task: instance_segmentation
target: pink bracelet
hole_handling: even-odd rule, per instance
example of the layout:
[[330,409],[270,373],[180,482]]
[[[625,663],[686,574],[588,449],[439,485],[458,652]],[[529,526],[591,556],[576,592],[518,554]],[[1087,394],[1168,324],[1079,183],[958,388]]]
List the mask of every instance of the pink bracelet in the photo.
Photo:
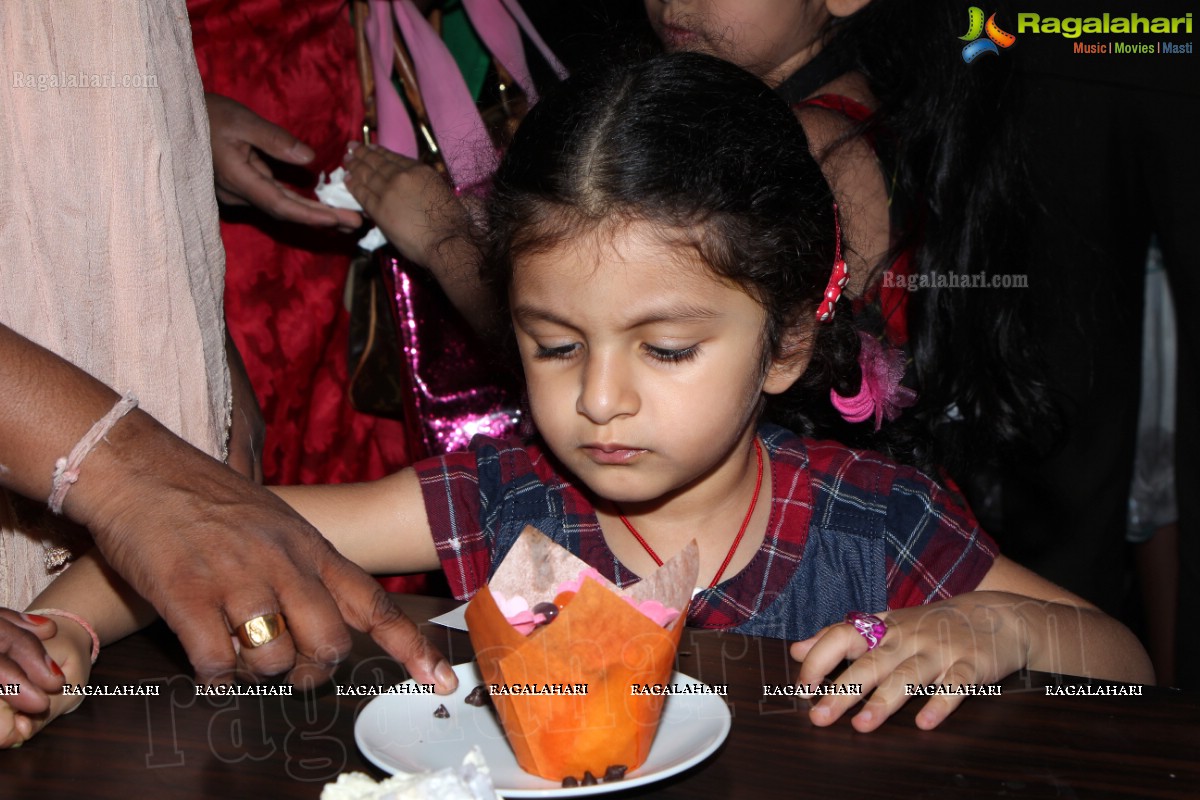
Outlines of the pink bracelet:
[[99,637],[91,624],[81,616],[72,612],[55,608],[45,608],[25,611],[26,614],[49,616],[58,616],[76,623],[88,633],[92,640],[91,663],[95,663],[98,657],[100,646]]
[[80,467],[83,461],[119,420],[130,411],[137,406],[137,398],[132,394],[125,394],[106,415],[96,422],[65,458],[59,458],[56,462],[53,477],[52,490],[48,499],[49,509],[56,514],[61,514],[64,500],[71,486],[78,481]]

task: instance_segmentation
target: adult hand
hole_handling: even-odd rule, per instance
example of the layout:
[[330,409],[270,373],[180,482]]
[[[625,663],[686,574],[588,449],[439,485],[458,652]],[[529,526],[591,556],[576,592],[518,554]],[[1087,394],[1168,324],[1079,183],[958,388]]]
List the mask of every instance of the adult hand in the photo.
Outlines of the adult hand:
[[[230,681],[238,663],[257,675],[290,674],[291,682],[302,685],[324,681],[351,649],[347,625],[371,635],[391,656],[404,663],[417,681],[452,690],[457,682],[447,662],[402,614],[379,584],[336,552],[314,528],[271,493],[174,438],[144,413],[132,412],[110,435],[115,446],[105,451],[107,464],[94,463],[67,498],[68,511],[83,517],[108,563],[161,614],[186,648],[200,682]],[[230,634],[251,618],[280,611],[286,619],[287,631],[267,644],[235,653]],[[124,480],[106,480],[106,474],[126,476]]]
[[48,694],[60,692],[64,680],[62,670],[47,654],[42,643],[55,635],[57,626],[50,618],[24,614],[8,609],[0,608],[0,685],[18,685],[19,693],[4,696],[3,701],[11,709],[28,714],[41,713],[49,707]]
[[[810,712],[810,720],[817,726],[829,726],[859,700],[871,696],[851,721],[859,732],[873,731],[910,699],[906,686],[931,684],[989,685],[1025,666],[1029,659],[1029,633],[1012,607],[1023,598],[996,592],[972,592],[938,603],[876,614],[887,623],[888,630],[874,650],[869,650],[865,637],[852,625],[843,623],[827,627],[809,639],[791,645],[791,657],[803,662],[798,683],[817,686],[846,659],[853,661],[832,683],[845,687],[860,683],[863,695],[831,694],[822,697]],[[917,726],[926,730],[936,727],[962,702],[966,695],[937,694],[927,701],[916,717]]]
[[[64,684],[78,685],[86,684],[90,675],[92,642],[90,634],[70,619],[58,618],[58,622],[37,624],[43,656],[53,661],[60,670],[57,681],[45,707],[33,713],[17,708],[14,700],[18,695],[10,695],[0,698],[0,749],[21,746],[53,719],[76,708],[84,700],[83,695],[68,695],[61,692]],[[27,685],[21,687],[22,694],[28,689]],[[31,615],[25,614],[25,619],[31,619]],[[46,637],[47,630],[54,635]],[[54,619],[41,616],[42,620]]]
[[330,208],[313,199],[302,197],[275,178],[270,167],[259,154],[265,154],[279,161],[302,166],[311,162],[315,155],[312,149],[283,128],[268,121],[234,100],[217,94],[205,94],[210,124],[217,198],[223,203],[230,205],[252,205],[279,219],[319,227],[338,227],[344,230],[354,230],[362,225],[362,217],[354,211]]

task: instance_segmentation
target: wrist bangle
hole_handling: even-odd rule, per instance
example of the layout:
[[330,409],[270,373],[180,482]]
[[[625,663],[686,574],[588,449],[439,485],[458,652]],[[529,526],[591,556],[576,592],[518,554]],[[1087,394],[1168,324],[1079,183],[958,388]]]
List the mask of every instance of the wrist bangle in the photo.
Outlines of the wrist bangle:
[[93,626],[84,618],[76,613],[61,609],[53,608],[27,610],[25,614],[35,614],[45,616],[57,616],[74,622],[84,629],[89,635],[92,641],[91,662],[94,665],[98,657],[100,646],[99,638]]
[[61,514],[64,500],[71,486],[78,481],[80,467],[83,461],[119,420],[137,405],[137,398],[132,394],[125,394],[106,415],[96,422],[88,432],[78,442],[66,457],[60,458],[56,461],[53,476],[52,489],[47,502],[50,510],[56,514]]

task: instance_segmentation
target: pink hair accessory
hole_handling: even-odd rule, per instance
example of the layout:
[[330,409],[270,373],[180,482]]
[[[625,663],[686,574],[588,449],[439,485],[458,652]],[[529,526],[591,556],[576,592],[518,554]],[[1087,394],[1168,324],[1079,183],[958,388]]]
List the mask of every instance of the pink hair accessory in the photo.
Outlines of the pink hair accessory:
[[835,256],[833,268],[828,283],[816,312],[816,318],[821,322],[829,322],[834,318],[836,311],[835,307],[847,284],[849,275],[847,265],[842,256],[842,241],[837,203],[833,207],[835,227]]
[[879,430],[885,417],[889,421],[898,417],[902,409],[916,404],[917,392],[900,384],[904,374],[905,357],[902,351],[884,346],[872,335],[859,331],[860,345],[859,361],[862,377],[858,393],[851,397],[841,395],[831,387],[830,394],[832,404],[848,422],[857,423],[875,416],[875,429]]
[[95,663],[98,657],[100,646],[99,638],[93,626],[83,617],[73,612],[56,608],[32,609],[24,612],[28,615],[57,616],[74,622],[84,629],[89,635],[92,641],[91,664]]

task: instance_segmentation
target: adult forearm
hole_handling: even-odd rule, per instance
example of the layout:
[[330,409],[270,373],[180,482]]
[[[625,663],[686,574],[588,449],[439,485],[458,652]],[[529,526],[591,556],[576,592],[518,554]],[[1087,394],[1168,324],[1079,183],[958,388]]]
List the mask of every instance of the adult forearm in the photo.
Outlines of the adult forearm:
[[120,398],[115,391],[63,359],[0,324],[0,466],[0,486],[35,499],[47,499],[51,491],[55,461],[65,455]]

